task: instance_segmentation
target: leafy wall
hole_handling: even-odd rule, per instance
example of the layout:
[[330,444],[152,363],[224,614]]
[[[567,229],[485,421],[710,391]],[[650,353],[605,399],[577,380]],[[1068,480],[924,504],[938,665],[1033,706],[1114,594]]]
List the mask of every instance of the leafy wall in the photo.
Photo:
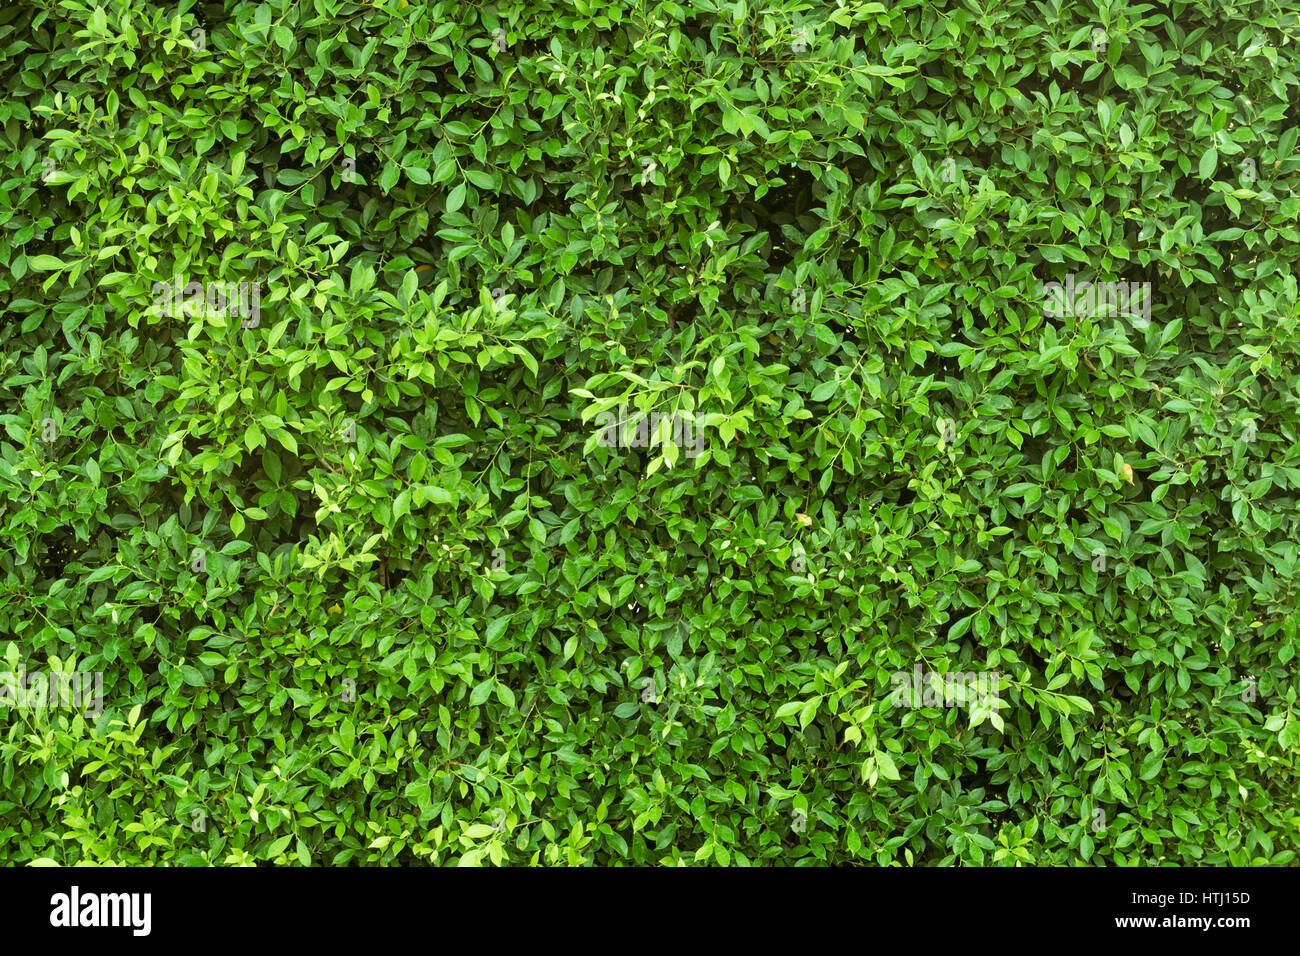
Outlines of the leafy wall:
[[[1021,2],[633,3],[182,2],[23,0],[0,8],[0,302],[0,646],[10,675],[73,671],[102,678],[102,706],[41,707],[0,685],[0,844],[5,862],[215,863],[1294,863],[1297,840],[1297,421],[1300,18],[1291,4]],[[1097,291],[1050,309],[1054,287]]]

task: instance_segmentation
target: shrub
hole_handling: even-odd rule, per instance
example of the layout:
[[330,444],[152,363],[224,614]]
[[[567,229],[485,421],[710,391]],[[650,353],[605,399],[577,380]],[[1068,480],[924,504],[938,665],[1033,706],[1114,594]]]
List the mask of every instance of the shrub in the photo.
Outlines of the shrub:
[[[1297,840],[1297,504],[1298,17],[1275,4],[1000,3],[720,3],[186,2],[5,6],[0,288],[10,303],[0,334],[0,645],[8,669],[56,681],[44,707],[11,679],[0,751],[0,842],[6,863],[880,863],[1294,863]],[[59,673],[100,676],[102,704],[55,706]]]

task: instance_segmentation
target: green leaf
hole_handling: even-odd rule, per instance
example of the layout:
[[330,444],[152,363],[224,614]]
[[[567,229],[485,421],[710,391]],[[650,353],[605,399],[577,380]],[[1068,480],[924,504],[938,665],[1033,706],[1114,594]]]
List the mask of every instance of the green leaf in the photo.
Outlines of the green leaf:
[[446,203],[446,212],[450,214],[459,210],[464,203],[466,195],[466,184],[460,183],[451,189],[447,196]]
[[807,727],[815,717],[816,713],[819,708],[823,698],[819,695],[808,700],[801,708],[799,717],[801,729],[806,729]]
[[492,679],[488,679],[475,686],[471,692],[469,702],[471,706],[477,706],[483,704],[492,693],[496,682]]
[[874,754],[877,767],[881,778],[890,781],[897,781],[902,778],[892,758],[887,752],[877,750]]
[[516,704],[516,698],[512,690],[504,684],[498,683],[496,686],[496,694],[499,701],[503,706],[509,709],[515,708]]
[[1199,174],[1202,179],[1208,179],[1212,178],[1217,170],[1218,164],[1218,152],[1213,148],[1209,148],[1202,153],[1199,163],[1198,170]]

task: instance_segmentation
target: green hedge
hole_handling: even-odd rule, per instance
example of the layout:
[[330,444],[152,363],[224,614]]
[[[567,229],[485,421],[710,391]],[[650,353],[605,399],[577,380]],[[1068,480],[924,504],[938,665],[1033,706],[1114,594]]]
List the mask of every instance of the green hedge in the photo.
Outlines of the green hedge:
[[[9,673],[99,675],[103,707],[38,706],[12,678],[0,690],[0,852],[5,863],[991,864],[1295,863],[1300,831],[1296,681],[1300,199],[1300,15],[1277,2],[1139,4],[691,2],[186,2],[21,0],[0,10],[6,100],[0,106],[0,294],[0,645]],[[1144,300],[1064,296],[1051,286],[1144,290]],[[947,700],[916,689],[933,673],[970,675]]]

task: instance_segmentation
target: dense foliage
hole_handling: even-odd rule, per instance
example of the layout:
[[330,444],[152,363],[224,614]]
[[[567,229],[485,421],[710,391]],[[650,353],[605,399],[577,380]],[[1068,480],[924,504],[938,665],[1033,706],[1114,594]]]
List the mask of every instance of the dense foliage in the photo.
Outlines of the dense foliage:
[[[1299,720],[1296,693],[1300,341],[1299,15],[1283,2],[796,2],[462,2],[19,0],[0,9],[6,99],[0,106],[0,647],[9,673],[99,673],[103,708],[0,705],[0,841],[4,862],[722,864],[1296,863]],[[1142,310],[1086,297],[1051,310],[1052,283],[1149,289]],[[926,673],[979,675],[986,691],[914,697]]]

